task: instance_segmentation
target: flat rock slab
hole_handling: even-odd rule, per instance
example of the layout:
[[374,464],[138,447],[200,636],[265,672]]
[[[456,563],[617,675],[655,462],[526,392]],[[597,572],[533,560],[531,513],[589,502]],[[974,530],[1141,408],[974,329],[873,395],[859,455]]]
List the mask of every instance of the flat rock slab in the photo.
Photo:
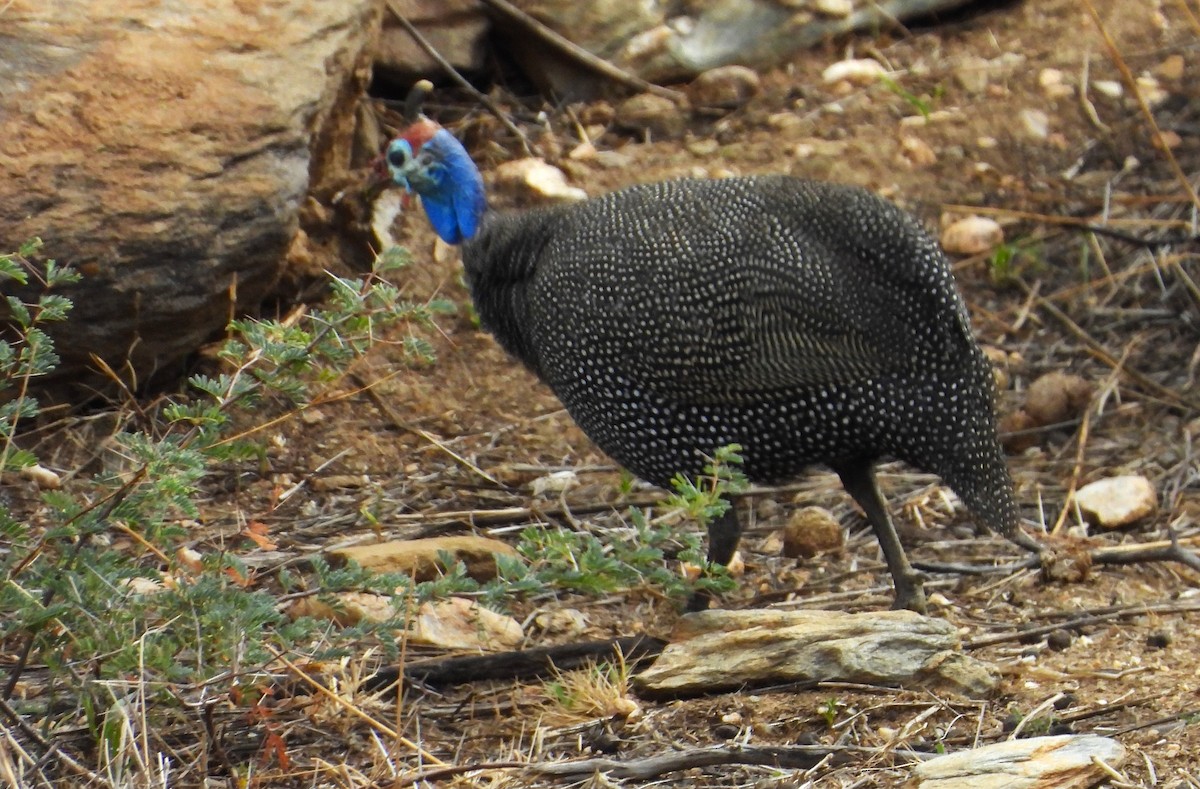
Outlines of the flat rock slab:
[[950,623],[906,611],[871,612],[854,614],[832,611],[735,611],[713,610],[685,615],[672,634],[671,641],[655,664],[634,679],[640,692],[659,695],[687,695],[771,683],[803,681],[839,681],[908,686],[935,686],[972,696],[986,696],[998,683],[998,673],[988,664],[960,653],[956,630]]
[[502,541],[473,535],[459,535],[434,538],[393,541],[331,549],[327,555],[334,561],[354,561],[365,569],[378,573],[397,572],[409,575],[418,581],[427,581],[444,574],[445,564],[442,560],[444,554],[453,562],[462,561],[466,566],[468,575],[479,582],[493,579],[497,574],[496,557],[500,555],[516,557],[518,552]]
[[1114,768],[1122,765],[1126,756],[1126,748],[1119,741],[1094,735],[1063,735],[1014,740],[942,756],[917,765],[907,785],[909,789],[1067,789],[1087,787],[1111,776],[1097,761]]

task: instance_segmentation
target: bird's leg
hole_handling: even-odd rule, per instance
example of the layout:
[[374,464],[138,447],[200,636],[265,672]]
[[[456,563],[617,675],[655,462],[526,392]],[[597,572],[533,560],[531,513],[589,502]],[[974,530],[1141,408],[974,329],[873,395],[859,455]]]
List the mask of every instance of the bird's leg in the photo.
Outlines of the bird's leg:
[[1003,534],[1008,540],[1038,556],[1039,556],[1048,549],[1023,530],[1019,524],[1014,524],[1010,533]]
[[840,478],[845,489],[864,511],[881,547],[896,589],[895,609],[906,609],[925,614],[927,610],[921,576],[911,566],[896,531],[887,507],[877,484],[873,463],[866,461],[856,461],[833,467]]
[[[733,502],[727,499],[729,506],[726,512],[708,524],[709,543],[707,557],[709,563],[727,566],[735,554],[741,535],[741,528]],[[687,606],[687,611],[699,611],[708,609],[713,596],[707,591],[696,591],[690,597]]]

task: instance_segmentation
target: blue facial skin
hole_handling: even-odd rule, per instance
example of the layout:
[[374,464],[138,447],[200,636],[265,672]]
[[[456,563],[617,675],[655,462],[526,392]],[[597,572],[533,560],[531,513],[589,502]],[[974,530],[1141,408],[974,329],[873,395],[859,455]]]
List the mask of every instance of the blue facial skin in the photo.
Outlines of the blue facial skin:
[[402,138],[395,139],[389,144],[386,157],[393,183],[419,195],[432,226],[441,238],[450,244],[459,244],[475,235],[487,206],[482,179],[470,156],[456,138],[446,130],[440,129],[414,153],[410,142]]

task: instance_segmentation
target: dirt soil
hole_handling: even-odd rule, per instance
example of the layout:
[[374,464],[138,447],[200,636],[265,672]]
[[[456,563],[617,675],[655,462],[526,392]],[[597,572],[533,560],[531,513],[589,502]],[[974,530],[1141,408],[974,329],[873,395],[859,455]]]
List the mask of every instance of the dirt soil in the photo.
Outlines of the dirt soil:
[[[901,203],[936,231],[952,216],[976,213],[999,220],[1015,249],[1014,280],[999,282],[986,255],[956,259],[956,272],[981,341],[1005,361],[1001,414],[1016,413],[1031,382],[1051,370],[1078,374],[1094,387],[1090,401],[1058,426],[1037,431],[1009,460],[1027,523],[1058,531],[1042,538],[1066,555],[1200,533],[1197,364],[1200,360],[1200,256],[1194,240],[1146,246],[1072,227],[1105,221],[1132,237],[1177,239],[1194,232],[1189,199],[1082,1],[1031,0],[987,7],[931,27],[831,43],[763,76],[763,94],[728,114],[691,116],[683,139],[649,140],[614,127],[608,104],[543,108],[499,95],[535,148],[590,194],[673,176],[780,172],[860,184]],[[998,666],[1004,682],[990,699],[968,699],[927,690],[838,684],[750,689],[673,701],[635,699],[637,714],[568,715],[549,702],[543,681],[500,681],[407,692],[401,708],[385,698],[354,696],[355,703],[451,766],[606,757],[629,760],[705,746],[822,744],[846,749],[808,770],[734,764],[694,768],[640,780],[586,779],[580,785],[885,787],[903,784],[912,768],[905,751],[958,750],[1004,740],[1021,717],[1038,711],[1024,733],[1088,732],[1119,738],[1130,756],[1104,786],[1200,786],[1200,615],[1193,610],[1200,574],[1177,563],[1144,561],[1048,579],[1035,571],[931,575],[932,615],[952,621],[972,655]],[[390,408],[359,392],[279,425],[274,474],[215,501],[204,522],[230,533],[248,519],[264,522],[287,555],[298,557],[351,538],[404,538],[473,531],[513,541],[518,527],[536,521],[605,533],[628,527],[619,473],[573,424],[553,395],[473,325],[456,252],[438,244],[415,210],[398,224],[397,235],[417,258],[401,283],[411,299],[450,298],[461,308],[430,333],[437,363],[400,372],[399,344],[383,346],[354,370]],[[741,502],[751,525],[741,548],[747,570],[724,607],[887,609],[893,592],[875,540],[833,475],[817,470],[786,490],[759,492]],[[1101,21],[1139,85],[1192,184],[1200,170],[1197,6],[1187,1],[1096,0]],[[281,703],[274,721],[291,755],[291,785],[382,786],[429,767],[411,748],[388,755],[367,724],[334,704],[316,716],[307,699]],[[992,565],[1023,559],[1020,549],[977,529],[936,479],[890,463],[880,476],[914,562]],[[683,601],[633,591],[604,598],[565,595],[511,603],[518,622],[544,610],[576,609],[587,626],[572,634],[528,627],[524,647],[648,633],[668,637]],[[1071,488],[1122,473],[1146,475],[1158,488],[1158,513],[1112,533],[1085,528],[1065,502]],[[776,536],[797,504],[828,507],[850,534],[843,548],[806,561],[781,557]],[[486,170],[521,155],[515,139],[482,110],[461,99],[437,104]],[[535,497],[532,481],[562,468],[576,470],[580,483],[564,495],[577,514],[532,516],[486,526],[437,514],[532,506],[553,511],[557,496]],[[895,85],[845,88],[824,84],[821,71],[844,56],[878,57],[896,74]],[[555,783],[508,767],[444,773],[427,785],[519,786]],[[367,487],[311,491],[275,508],[273,495],[299,482],[344,474],[368,475]],[[569,158],[583,128],[601,156]],[[1018,639],[1017,631],[1059,622],[1066,632]],[[251,727],[225,734],[252,749],[261,733]],[[496,186],[496,201],[520,206],[524,198]],[[353,670],[370,673],[380,662],[369,657]]]
[[[1200,333],[1196,243],[1150,247],[1071,229],[1077,218],[1099,224],[1107,207],[1114,228],[1145,238],[1187,235],[1190,202],[1126,85],[1116,97],[1094,86],[1123,79],[1095,23],[1077,0],[1042,0],[997,6],[899,36],[853,39],[801,55],[788,67],[763,75],[764,93],[735,113],[691,118],[684,140],[648,141],[613,128],[607,104],[553,108],[537,120],[528,105],[507,105],[535,148],[590,194],[671,176],[781,172],[860,184],[895,199],[937,229],[955,215],[977,213],[997,219],[1023,253],[1014,261],[1018,284],[996,282],[985,255],[958,260],[955,267],[980,339],[1007,357],[1001,414],[1016,412],[1031,381],[1053,370],[1077,374],[1095,386],[1090,403],[1057,428],[1040,431],[1009,459],[1027,521],[1058,531],[1046,539],[1065,552],[1166,539],[1168,526],[1189,537],[1200,524],[1196,371]],[[872,756],[845,752],[805,772],[744,765],[701,767],[622,785],[751,786],[895,786],[909,774],[904,751],[956,750],[1005,739],[1019,717],[1039,711],[1024,733],[1088,732],[1117,737],[1130,757],[1106,785],[1200,786],[1200,628],[1190,607],[1200,576],[1176,562],[1097,565],[1076,577],[1050,581],[1033,572],[932,576],[939,601],[931,613],[955,623],[972,654],[999,667],[1005,679],[994,697],[974,701],[922,690],[840,685],[754,689],[668,702],[636,700],[641,715],[564,719],[547,706],[543,683],[482,683],[406,694],[399,727],[428,753],[454,765],[605,757],[636,759],[683,748],[739,743],[754,746],[816,744],[876,747]],[[435,513],[555,504],[531,494],[530,482],[555,470],[575,469],[582,482],[565,495],[573,508],[614,501],[611,512],[541,520],[601,532],[626,526],[617,472],[575,426],[549,392],[472,325],[455,252],[436,245],[422,217],[413,211],[399,233],[419,262],[405,274],[405,292],[413,298],[448,297],[463,307],[434,336],[437,364],[392,377],[399,354],[384,348],[357,371],[399,416],[399,425],[361,394],[282,427],[293,476],[261,485],[277,487],[304,474],[366,474],[386,537],[409,537],[471,529],[465,518],[440,520]],[[816,472],[790,489],[747,498],[752,525],[742,547],[747,570],[725,607],[886,609],[892,592],[876,543],[832,474]],[[1106,31],[1140,87],[1194,185],[1200,165],[1195,6],[1114,1],[1096,3]],[[881,476],[915,562],[1002,563],[1020,558],[1019,550],[996,537],[980,536],[934,480],[893,464]],[[512,604],[517,620],[558,608],[582,611],[587,629],[571,636],[529,629],[527,647],[648,632],[666,637],[682,603],[633,592],[603,599],[564,596]],[[1064,503],[1070,488],[1118,474],[1145,474],[1159,490],[1158,514],[1127,529],[1090,535]],[[361,509],[366,491],[313,495],[300,512],[263,514],[289,550],[301,551],[372,531],[367,521],[334,517]],[[806,561],[781,558],[776,537],[795,503],[827,506],[851,533],[844,549]],[[446,121],[486,167],[520,156],[517,142],[481,110],[464,105],[445,107]],[[898,74],[897,86],[842,89],[822,83],[822,69],[847,55],[876,56]],[[390,779],[364,725],[342,720],[343,760],[385,786]],[[449,786],[504,786],[549,783],[508,768],[442,777]],[[1065,634],[1006,640],[972,649],[973,642],[1054,622],[1067,622]],[[605,156],[571,159],[580,127],[603,133],[592,141]],[[294,762],[316,763],[318,755],[293,738]],[[529,518],[476,532],[508,537]],[[429,519],[390,524],[388,514],[428,514]],[[1142,605],[1180,606],[1177,612],[1133,613]],[[1129,615],[1078,623],[1077,618],[1112,611]],[[497,201],[520,204],[520,196],[493,189]],[[402,772],[417,766],[411,752],[393,767]],[[837,707],[832,726],[820,708],[832,699]]]

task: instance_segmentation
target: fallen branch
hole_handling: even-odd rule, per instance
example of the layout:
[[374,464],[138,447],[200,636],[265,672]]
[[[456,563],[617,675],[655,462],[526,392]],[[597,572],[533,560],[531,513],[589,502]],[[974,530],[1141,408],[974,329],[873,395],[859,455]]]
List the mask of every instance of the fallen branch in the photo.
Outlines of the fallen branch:
[[[1098,341],[1093,338],[1068,315],[1043,296],[1032,295],[1037,304],[1059,322],[1078,339],[1099,359],[1114,370],[1120,370],[1123,377],[1129,378],[1145,390],[1154,394],[1163,399],[1174,408],[1183,410],[1189,413],[1200,411],[1200,402],[1184,396],[1168,387],[1162,385],[1128,365],[1124,365]],[[1027,294],[1033,294],[1033,289],[1020,276],[1012,280]]]
[[424,52],[440,66],[459,86],[465,90],[479,103],[488,109],[519,141],[526,155],[531,157],[533,153],[525,135],[489,97],[477,89],[457,71],[417,29],[403,14],[396,0],[385,0],[387,7],[400,24]]
[[[403,667],[404,682],[440,686],[495,679],[525,679],[583,667],[591,663],[620,659],[633,666],[658,656],[667,642],[650,635],[600,640],[475,656],[455,657],[425,661]],[[367,679],[361,688],[367,693],[377,693],[395,685],[400,677],[400,668],[388,666]]]
[[1200,611],[1200,601],[1193,602],[1134,606],[1124,609],[1080,616],[1060,622],[1021,629],[1007,633],[988,636],[964,643],[963,650],[972,650],[1007,642],[1045,635],[1055,630],[1064,629],[1070,630],[1153,613],[1158,614],[1176,614]]
[[735,764],[760,765],[788,769],[808,769],[828,758],[847,757],[851,755],[884,756],[901,756],[912,762],[928,759],[935,755],[893,749],[855,746],[797,746],[765,747],[720,746],[671,752],[628,761],[600,758],[575,761],[542,763],[492,762],[469,765],[456,765],[424,771],[400,778],[393,786],[402,787],[441,779],[468,772],[492,770],[521,770],[541,776],[568,779],[592,776],[601,773],[612,779],[629,780],[646,780],[668,773],[702,767]]

